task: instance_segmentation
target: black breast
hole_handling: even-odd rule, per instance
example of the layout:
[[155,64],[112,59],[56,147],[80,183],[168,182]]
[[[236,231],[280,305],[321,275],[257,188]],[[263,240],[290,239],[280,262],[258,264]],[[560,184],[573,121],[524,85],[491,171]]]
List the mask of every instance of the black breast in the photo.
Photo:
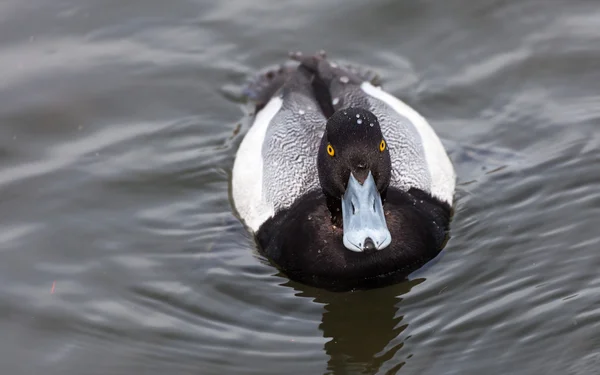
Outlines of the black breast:
[[321,191],[309,192],[296,201],[290,208],[280,211],[261,226],[256,234],[260,252],[268,258],[291,279],[310,285],[338,291],[379,287],[399,282],[433,258],[441,251],[446,241],[451,212],[450,206],[417,189],[412,189],[407,193],[390,187],[387,193],[384,209],[388,228],[392,236],[392,243],[385,249],[368,253],[353,252],[345,248],[342,242],[343,229],[333,226],[325,197]]

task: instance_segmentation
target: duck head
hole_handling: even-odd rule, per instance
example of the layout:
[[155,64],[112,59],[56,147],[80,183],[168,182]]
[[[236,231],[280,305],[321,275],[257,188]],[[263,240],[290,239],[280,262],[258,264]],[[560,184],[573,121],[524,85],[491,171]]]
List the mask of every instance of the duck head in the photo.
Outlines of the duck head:
[[[374,114],[362,108],[346,108],[336,112],[328,119],[325,131],[321,141],[317,160],[319,179],[334,221],[342,221],[343,231],[343,244],[349,250],[357,252],[367,252],[384,249],[391,243],[391,235],[388,229],[383,209],[383,203],[391,176],[391,162],[388,146],[382,134],[378,120]],[[341,220],[338,219],[341,207]]]

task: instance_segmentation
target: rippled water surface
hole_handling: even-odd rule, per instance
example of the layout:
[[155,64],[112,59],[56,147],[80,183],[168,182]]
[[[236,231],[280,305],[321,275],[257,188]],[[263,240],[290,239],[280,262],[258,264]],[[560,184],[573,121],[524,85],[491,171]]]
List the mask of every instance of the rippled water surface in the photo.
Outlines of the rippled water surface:
[[[594,374],[600,371],[600,5],[596,0],[303,1],[5,0],[0,3],[0,363],[1,374],[483,374]],[[235,152],[248,125],[237,92],[256,70],[283,60],[289,50],[316,51],[322,47],[333,57],[371,67],[382,75],[385,88],[424,114],[443,140],[456,167],[459,181],[452,237],[442,254],[403,284],[364,292],[334,294],[291,283],[255,253],[255,244],[232,212],[228,186]]]

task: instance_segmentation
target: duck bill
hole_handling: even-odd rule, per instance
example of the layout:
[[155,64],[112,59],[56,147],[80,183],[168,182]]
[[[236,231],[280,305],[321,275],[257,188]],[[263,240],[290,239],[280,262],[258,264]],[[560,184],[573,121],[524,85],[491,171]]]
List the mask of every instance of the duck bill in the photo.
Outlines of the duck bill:
[[370,171],[362,186],[351,172],[345,194],[342,199],[343,233],[343,243],[346,248],[352,251],[359,252],[363,252],[366,250],[380,250],[386,248],[391,242],[391,235],[387,227],[380,194],[378,190],[371,172]]

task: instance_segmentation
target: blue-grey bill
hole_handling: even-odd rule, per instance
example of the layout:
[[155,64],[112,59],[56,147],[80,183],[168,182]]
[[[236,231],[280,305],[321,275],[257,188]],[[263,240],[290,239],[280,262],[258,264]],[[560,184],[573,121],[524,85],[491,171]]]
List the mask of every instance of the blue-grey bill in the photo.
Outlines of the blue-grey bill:
[[380,194],[377,189],[374,179],[370,171],[362,186],[351,172],[345,194],[342,199],[343,233],[343,243],[346,248],[352,251],[363,253],[369,238],[377,251],[383,249],[391,243],[391,235],[387,227]]

